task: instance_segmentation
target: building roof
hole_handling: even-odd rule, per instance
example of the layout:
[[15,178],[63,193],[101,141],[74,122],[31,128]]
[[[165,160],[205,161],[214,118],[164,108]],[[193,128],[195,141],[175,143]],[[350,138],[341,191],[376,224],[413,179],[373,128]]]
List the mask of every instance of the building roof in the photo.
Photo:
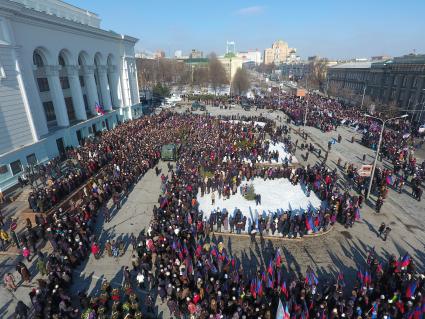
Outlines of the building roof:
[[393,61],[394,63],[405,64],[425,64],[425,54],[409,54],[399,57],[394,57]]
[[207,58],[187,58],[189,59],[184,59],[184,62],[187,63],[191,64],[192,63],[196,64],[197,63],[208,63],[209,59]]
[[372,61],[362,61],[360,62],[349,62],[338,64],[334,66],[331,66],[332,69],[364,69],[371,68]]

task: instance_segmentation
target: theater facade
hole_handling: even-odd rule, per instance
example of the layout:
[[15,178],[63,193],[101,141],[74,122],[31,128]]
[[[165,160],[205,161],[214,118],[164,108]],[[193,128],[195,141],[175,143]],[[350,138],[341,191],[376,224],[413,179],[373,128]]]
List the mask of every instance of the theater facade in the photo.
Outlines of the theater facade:
[[18,177],[28,165],[34,165],[44,162],[61,154],[69,146],[77,147],[86,138],[94,135],[98,132],[114,128],[119,123],[140,116],[139,93],[138,89],[134,47],[138,39],[132,37],[101,29],[99,15],[58,0],[0,0],[0,190],[4,191],[17,183]]

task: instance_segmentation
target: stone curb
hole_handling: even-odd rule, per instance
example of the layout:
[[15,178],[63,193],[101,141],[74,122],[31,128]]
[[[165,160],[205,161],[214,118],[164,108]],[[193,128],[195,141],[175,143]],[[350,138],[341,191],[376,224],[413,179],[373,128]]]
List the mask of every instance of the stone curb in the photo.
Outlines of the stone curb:
[[[333,230],[334,226],[331,226],[327,231],[314,234],[307,234],[300,238],[290,238],[265,235],[267,236],[258,236],[261,238],[270,240],[291,241],[301,241],[306,238],[313,238],[322,236],[327,234],[331,231]],[[211,232],[208,234],[215,236],[223,236],[244,238],[250,238],[250,235],[245,233],[243,234],[230,233],[220,232]],[[256,237],[257,239],[257,234]]]

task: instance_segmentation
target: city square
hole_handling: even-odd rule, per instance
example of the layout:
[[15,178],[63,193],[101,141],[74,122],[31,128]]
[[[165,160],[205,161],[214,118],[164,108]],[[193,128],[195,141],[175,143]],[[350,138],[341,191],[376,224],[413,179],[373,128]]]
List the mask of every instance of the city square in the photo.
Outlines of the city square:
[[[98,14],[58,0],[40,1],[5,1],[0,3],[0,218],[1,318],[165,318],[371,318],[422,319],[425,313],[425,244],[423,191],[425,175],[424,122],[425,56],[415,52],[404,56],[330,60],[316,57],[304,61],[281,39],[263,51],[237,51],[235,41],[227,41],[225,55],[210,54],[204,57],[201,50],[192,49],[187,57],[178,49],[172,58],[164,52],[137,51],[138,39],[101,28]],[[239,19],[268,11],[267,7],[248,7],[233,12]]]

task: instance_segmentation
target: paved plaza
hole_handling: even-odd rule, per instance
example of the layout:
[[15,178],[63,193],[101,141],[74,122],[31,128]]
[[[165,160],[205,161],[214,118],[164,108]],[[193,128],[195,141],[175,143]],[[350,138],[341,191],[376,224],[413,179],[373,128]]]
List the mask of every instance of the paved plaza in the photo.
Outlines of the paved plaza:
[[[348,282],[355,278],[357,269],[365,266],[366,252],[373,247],[379,256],[386,257],[393,254],[399,257],[407,252],[414,258],[419,269],[424,270],[425,250],[424,213],[425,209],[424,202],[418,202],[409,195],[410,188],[406,187],[407,192],[399,194],[391,190],[379,215],[374,212],[374,197],[361,209],[361,218],[349,231],[337,223],[329,233],[312,238],[267,240],[257,237],[255,243],[246,237],[238,237],[234,235],[215,235],[214,240],[223,242],[228,252],[239,258],[245,271],[254,273],[259,267],[266,268],[266,263],[277,247],[281,247],[284,254],[284,262],[293,272],[304,273],[309,265],[316,271],[318,277],[335,278],[339,271],[343,271]],[[123,278],[122,266],[131,266],[132,248],[128,239],[131,233],[137,234],[141,231],[147,231],[152,215],[152,207],[157,204],[161,180],[151,169],[135,186],[128,198],[123,200],[122,208],[112,213],[112,220],[105,224],[101,215],[97,221],[97,234],[101,245],[110,240],[121,238],[126,242],[126,253],[121,257],[116,258],[105,256],[97,260],[92,256],[78,268],[74,272],[72,291],[76,293],[83,290],[90,292],[98,291],[103,278],[108,279],[113,286],[121,286]],[[305,143],[296,131],[300,128],[308,134],[307,143],[313,143],[325,150],[329,140],[341,134],[342,142],[333,145],[327,163],[330,169],[337,167],[338,157],[343,162],[363,164],[361,157],[366,154],[366,163],[372,162],[373,151],[356,142],[351,144],[351,137],[354,133],[357,139],[361,138],[351,128],[341,127],[335,132],[323,133],[313,127],[292,127],[291,138]],[[0,288],[0,318],[10,318],[19,299],[30,305],[28,294],[34,285],[37,275],[33,260],[29,265],[33,279],[29,285],[20,285],[16,292],[12,293]],[[229,115],[261,115],[286,124],[286,117],[280,112],[253,110],[246,112],[238,107],[230,110],[208,107],[207,111],[212,115],[224,114]],[[1,275],[8,271],[14,271],[15,256],[0,256]],[[392,230],[386,242],[377,237],[377,229],[382,222],[391,225]],[[158,318],[169,318],[167,307],[157,299]],[[295,155],[302,166],[306,164],[298,148]],[[311,153],[307,163],[313,164],[319,159]],[[166,163],[160,161],[159,168],[166,173]],[[136,290],[142,298],[142,304],[146,291]],[[339,166],[339,175],[344,176]],[[180,108],[181,113],[186,108]],[[15,278],[19,276],[15,271]],[[349,190],[350,185],[345,183]]]

